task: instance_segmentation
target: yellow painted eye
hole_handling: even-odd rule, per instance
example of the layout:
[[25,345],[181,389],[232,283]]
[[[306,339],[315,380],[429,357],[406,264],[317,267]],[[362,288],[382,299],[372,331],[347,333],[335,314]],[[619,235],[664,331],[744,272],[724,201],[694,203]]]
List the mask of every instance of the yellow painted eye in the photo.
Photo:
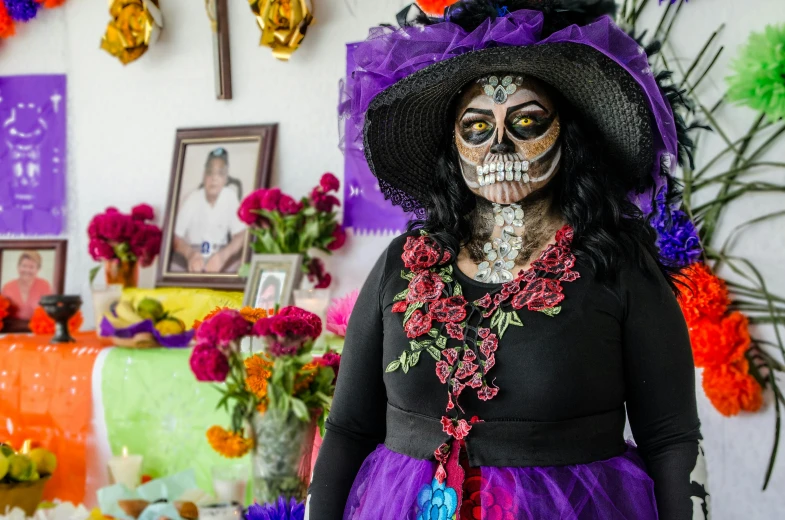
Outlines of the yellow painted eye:
[[488,130],[490,126],[488,123],[482,121],[478,121],[474,123],[473,123],[471,127],[472,130],[476,132],[483,132]]
[[535,121],[531,118],[527,117],[524,117],[516,121],[517,126],[522,126],[524,127],[532,125]]

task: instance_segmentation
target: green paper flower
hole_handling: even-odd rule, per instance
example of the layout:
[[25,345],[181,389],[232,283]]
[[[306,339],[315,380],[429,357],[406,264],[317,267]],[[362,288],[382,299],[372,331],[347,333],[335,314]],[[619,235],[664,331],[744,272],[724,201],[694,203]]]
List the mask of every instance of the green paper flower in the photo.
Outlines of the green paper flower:
[[729,84],[728,99],[765,113],[772,121],[785,117],[785,25],[779,26],[767,26],[762,33],[752,33],[747,43],[731,66],[735,74],[727,78]]

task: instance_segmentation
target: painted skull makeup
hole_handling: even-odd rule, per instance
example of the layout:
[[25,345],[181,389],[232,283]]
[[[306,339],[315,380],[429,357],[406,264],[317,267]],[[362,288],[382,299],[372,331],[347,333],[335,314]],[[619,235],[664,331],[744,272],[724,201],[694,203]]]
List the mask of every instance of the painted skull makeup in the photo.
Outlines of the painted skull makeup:
[[512,74],[496,74],[480,79],[466,89],[458,104],[455,127],[455,142],[460,158],[463,177],[472,192],[494,203],[509,204],[519,202],[533,192],[545,186],[558,171],[561,155],[559,116],[545,86],[535,80]]

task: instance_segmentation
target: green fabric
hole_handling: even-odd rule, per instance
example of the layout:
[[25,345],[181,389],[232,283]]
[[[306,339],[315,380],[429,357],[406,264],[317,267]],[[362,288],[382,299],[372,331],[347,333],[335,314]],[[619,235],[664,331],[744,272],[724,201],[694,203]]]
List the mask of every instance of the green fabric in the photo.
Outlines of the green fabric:
[[[211,471],[214,466],[227,465],[239,462],[223,458],[212,450],[206,439],[206,430],[213,425],[227,426],[229,422],[229,414],[215,409],[221,396],[213,384],[197,382],[189,367],[190,349],[136,349],[114,348],[109,351],[102,372],[102,390],[105,419],[109,443],[114,455],[120,454],[123,446],[127,446],[130,453],[143,455],[143,473],[158,479],[193,467],[198,487],[212,494]],[[247,463],[250,471],[250,462],[247,457],[239,460]]]

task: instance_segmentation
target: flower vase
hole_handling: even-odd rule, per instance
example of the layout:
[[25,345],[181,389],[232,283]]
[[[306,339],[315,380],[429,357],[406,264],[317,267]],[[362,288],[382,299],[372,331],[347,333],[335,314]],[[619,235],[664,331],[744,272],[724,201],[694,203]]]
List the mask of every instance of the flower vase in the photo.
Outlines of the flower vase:
[[315,422],[303,422],[291,412],[285,415],[271,410],[263,414],[256,414],[253,423],[255,439],[255,448],[252,456],[253,496],[257,503],[272,503],[282,496],[287,500],[294,498],[299,501],[305,500],[310,479],[312,466],[311,461],[316,427]]
[[123,261],[118,259],[104,260],[104,268],[107,285],[119,284],[126,288],[135,288],[138,284],[138,277],[139,271],[137,261]]

